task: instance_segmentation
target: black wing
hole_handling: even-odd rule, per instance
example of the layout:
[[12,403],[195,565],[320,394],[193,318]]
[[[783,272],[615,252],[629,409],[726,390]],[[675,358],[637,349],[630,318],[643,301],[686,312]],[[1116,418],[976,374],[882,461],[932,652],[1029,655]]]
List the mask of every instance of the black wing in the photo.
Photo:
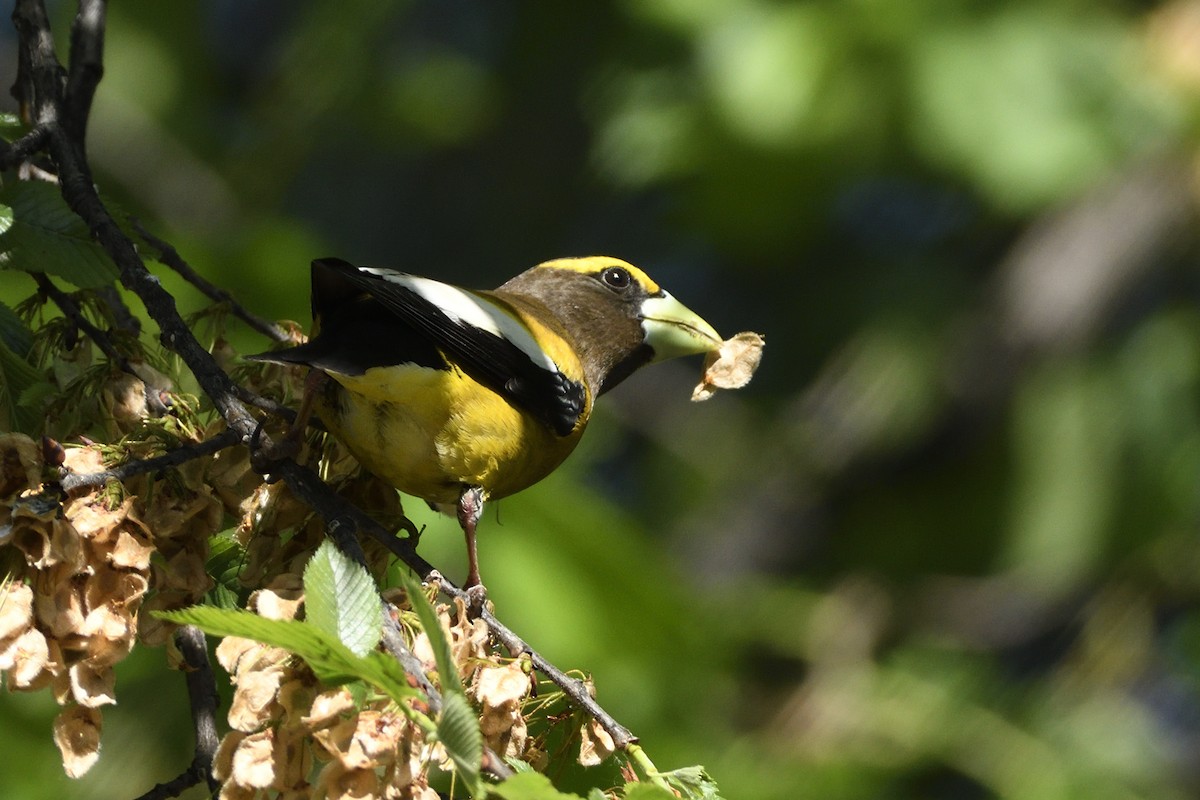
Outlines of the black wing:
[[[559,435],[569,435],[585,409],[585,386],[563,374],[548,358],[541,364],[506,337],[460,320],[403,282],[410,277],[400,273],[379,274],[368,272],[340,259],[326,258],[313,261],[313,309],[322,326],[320,334],[306,347],[319,348],[326,362],[358,367],[356,373],[372,366],[406,363],[445,368],[447,357],[471,377],[495,391],[546,424]],[[340,356],[331,361],[335,343]],[[348,340],[359,344],[347,348]],[[348,348],[362,354],[347,354]]]

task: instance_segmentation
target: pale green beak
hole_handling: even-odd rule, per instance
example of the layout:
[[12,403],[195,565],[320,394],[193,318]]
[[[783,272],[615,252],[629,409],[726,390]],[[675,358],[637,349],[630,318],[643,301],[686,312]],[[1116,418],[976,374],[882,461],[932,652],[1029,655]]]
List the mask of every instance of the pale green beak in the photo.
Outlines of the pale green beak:
[[709,352],[720,348],[722,339],[712,326],[674,298],[664,290],[661,294],[647,298],[641,305],[644,340],[654,351],[652,362],[683,356]]

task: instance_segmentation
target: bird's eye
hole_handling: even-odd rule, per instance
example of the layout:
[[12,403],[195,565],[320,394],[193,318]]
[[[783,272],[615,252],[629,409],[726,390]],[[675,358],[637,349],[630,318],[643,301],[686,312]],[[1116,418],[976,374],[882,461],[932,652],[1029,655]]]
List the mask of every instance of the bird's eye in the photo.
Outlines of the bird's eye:
[[601,279],[608,287],[619,291],[628,288],[632,282],[632,278],[630,274],[626,269],[618,267],[610,267],[602,272]]

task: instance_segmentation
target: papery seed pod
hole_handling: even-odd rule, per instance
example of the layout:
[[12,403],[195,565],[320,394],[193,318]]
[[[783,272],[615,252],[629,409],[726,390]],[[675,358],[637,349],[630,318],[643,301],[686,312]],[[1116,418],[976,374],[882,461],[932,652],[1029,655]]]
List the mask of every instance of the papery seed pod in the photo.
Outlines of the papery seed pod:
[[0,669],[8,672],[8,685],[15,690],[28,690],[32,688],[47,669],[49,665],[50,654],[48,641],[42,632],[35,628],[29,628],[18,636],[10,640],[0,653]]
[[274,746],[275,730],[269,729],[248,735],[239,742],[232,756],[229,780],[238,786],[259,789],[270,788],[275,781],[277,772],[274,754]]
[[96,709],[79,706],[72,706],[63,710],[55,719],[53,729],[53,738],[61,754],[65,772],[69,777],[78,778],[87,772],[99,758],[100,737],[102,725],[100,713]]
[[0,587],[0,642],[17,636],[33,624],[33,590],[24,582],[10,582]]
[[39,445],[26,435],[18,433],[0,433],[0,499],[10,498],[25,490],[35,490],[40,486],[43,463]]
[[343,688],[339,688],[320,693],[313,700],[308,714],[301,719],[302,723],[311,730],[316,730],[327,727],[341,721],[343,715],[352,711],[355,707],[354,700],[349,691]]
[[591,718],[581,727],[581,747],[578,761],[583,766],[594,766],[600,764],[615,752],[615,745],[611,737],[596,720]]
[[237,676],[236,687],[228,715],[228,721],[231,728],[248,732],[258,730],[261,726],[278,717],[281,711],[276,702],[278,691],[285,678],[283,670],[278,668],[259,671],[242,672]]

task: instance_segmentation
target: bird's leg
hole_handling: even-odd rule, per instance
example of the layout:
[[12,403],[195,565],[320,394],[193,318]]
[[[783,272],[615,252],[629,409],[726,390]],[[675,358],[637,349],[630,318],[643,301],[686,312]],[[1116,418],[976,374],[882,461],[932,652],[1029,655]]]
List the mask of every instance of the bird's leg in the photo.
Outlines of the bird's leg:
[[471,596],[472,606],[481,606],[486,591],[481,581],[478,563],[476,540],[476,526],[482,514],[484,502],[483,490],[477,486],[464,486],[460,493],[457,509],[457,517],[465,535],[468,559],[468,575],[464,587]]
[[328,379],[328,375],[324,371],[311,368],[305,378],[303,392],[296,418],[285,435],[285,439],[293,441],[297,450],[303,437],[314,410],[317,396],[324,387]]
[[307,425],[313,414],[317,395],[323,388],[328,377],[326,373],[317,369],[310,369],[305,378],[301,402],[295,418],[284,435],[260,455],[269,462],[296,456],[299,453]]

